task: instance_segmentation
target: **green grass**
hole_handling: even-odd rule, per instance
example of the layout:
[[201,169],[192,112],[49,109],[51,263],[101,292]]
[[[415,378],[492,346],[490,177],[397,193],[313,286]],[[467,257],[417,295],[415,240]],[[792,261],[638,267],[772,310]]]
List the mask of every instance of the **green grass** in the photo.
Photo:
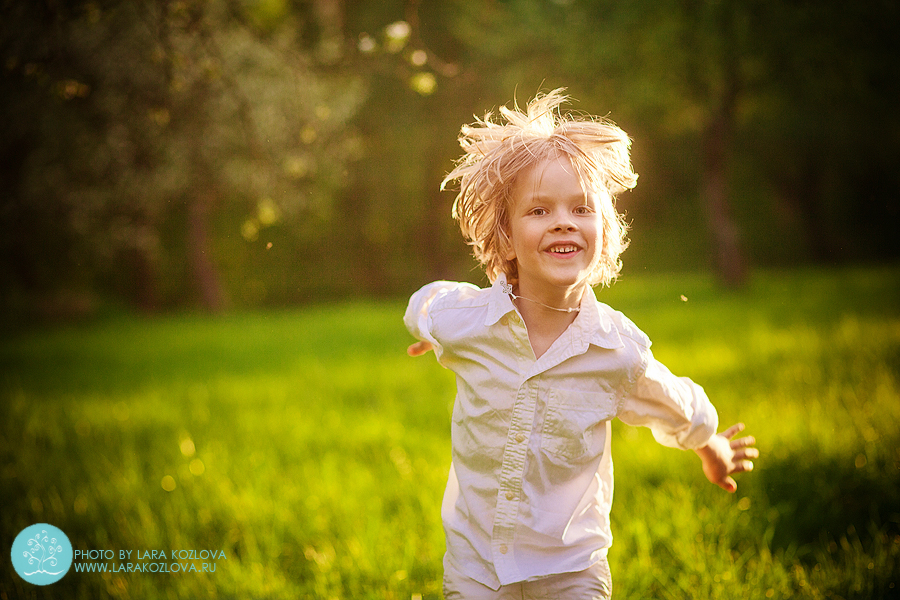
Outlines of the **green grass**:
[[[21,332],[0,341],[0,542],[8,550],[16,533],[31,523],[49,522],[64,530],[77,549],[147,550],[208,549],[226,552],[212,574],[69,573],[58,583],[43,589],[22,582],[7,566],[0,572],[0,598],[383,598],[440,597],[442,542],[439,508],[449,460],[449,421],[454,379],[430,357],[411,359],[404,354],[409,338],[400,322],[404,303],[365,303],[219,318],[191,315],[160,318],[119,317],[81,325]],[[705,276],[627,277],[599,296],[631,317],[654,341],[655,354],[672,369],[701,382],[718,408],[723,426],[742,419],[763,453],[753,473],[740,476],[738,493],[730,496],[705,481],[695,455],[657,446],[647,431],[615,424],[616,498],[613,510],[614,544],[610,554],[617,598],[879,598],[900,596],[900,268],[759,273],[746,292],[722,292]]]

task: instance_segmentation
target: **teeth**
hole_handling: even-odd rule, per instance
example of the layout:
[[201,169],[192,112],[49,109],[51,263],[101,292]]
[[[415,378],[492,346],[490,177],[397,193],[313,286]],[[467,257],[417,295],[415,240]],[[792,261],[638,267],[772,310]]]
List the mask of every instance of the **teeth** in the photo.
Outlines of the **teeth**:
[[573,246],[558,246],[550,249],[550,252],[555,253],[564,253],[573,252],[577,251],[577,247]]

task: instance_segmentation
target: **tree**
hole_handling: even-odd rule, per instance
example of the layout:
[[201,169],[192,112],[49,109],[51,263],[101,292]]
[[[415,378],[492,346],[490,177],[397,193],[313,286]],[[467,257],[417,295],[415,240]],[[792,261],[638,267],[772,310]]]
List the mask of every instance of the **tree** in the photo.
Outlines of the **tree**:
[[[849,8],[836,2],[723,2],[711,0],[666,0],[619,2],[608,0],[528,0],[436,2],[411,0],[384,4],[383,23],[402,14],[412,30],[408,46],[372,98],[388,99],[374,112],[382,122],[401,123],[375,133],[380,140],[402,130],[406,142],[426,151],[407,161],[394,154],[403,168],[385,166],[385,178],[415,190],[405,206],[415,218],[399,215],[400,232],[453,231],[452,221],[436,226],[430,219],[442,209],[438,197],[419,204],[432,190],[414,179],[429,181],[458,154],[458,148],[435,140],[455,136],[459,125],[518,94],[520,99],[542,89],[566,87],[586,111],[609,115],[636,135],[635,152],[653,161],[637,191],[648,205],[680,202],[679,212],[691,211],[700,202],[698,233],[681,226],[673,238],[683,244],[692,237],[709,238],[711,265],[723,284],[739,288],[747,279],[751,259],[776,264],[847,257],[898,256],[900,249],[890,228],[897,217],[900,180],[891,166],[900,158],[900,138],[895,100],[900,43],[889,25],[897,20],[897,5],[883,2],[858,3]],[[422,57],[436,84],[426,99],[416,104],[399,89],[415,74],[414,57]],[[444,75],[434,56],[457,66],[452,75]],[[642,192],[656,175],[652,198]],[[419,164],[426,152],[428,165]]]
[[459,56],[463,74],[477,72],[477,82],[466,85],[468,94],[477,93],[482,103],[474,111],[481,114],[486,107],[508,102],[511,90],[530,96],[542,88],[566,87],[578,99],[590,99],[593,106],[618,107],[615,117],[640,122],[656,135],[689,134],[697,140],[699,179],[698,194],[704,198],[714,246],[716,271],[727,285],[740,286],[747,276],[746,257],[730,205],[729,166],[739,104],[753,78],[752,59],[745,41],[750,34],[744,12],[724,3],[686,0],[682,1],[622,3],[572,0],[550,3],[539,0],[512,0],[508,2],[478,2],[455,0],[446,15],[443,35],[451,34],[453,50]]
[[[61,216],[60,229],[70,232],[66,252],[78,247],[94,273],[100,265],[117,275],[121,259],[129,260],[135,279],[131,288],[139,305],[156,306],[161,268],[177,273],[177,257],[165,256],[174,246],[160,243],[164,230],[173,219],[184,222],[188,274],[198,301],[209,310],[219,310],[228,302],[218,272],[212,217],[232,205],[248,214],[242,233],[251,242],[260,229],[282,218],[299,223],[298,235],[315,233],[315,217],[329,211],[336,191],[343,185],[343,167],[354,151],[353,133],[345,128],[363,94],[358,78],[321,71],[300,43],[298,17],[285,11],[261,14],[224,2],[146,2],[77,3],[69,6],[7,4],[7,25],[18,24],[21,32],[40,32],[34,45],[13,28],[5,28],[6,87],[13,88],[24,80],[26,90],[12,94],[4,109],[12,118],[41,124],[18,132],[27,152],[20,157],[13,153],[14,137],[5,144],[6,167],[18,184],[5,216],[10,227],[34,206],[44,205]],[[42,239],[41,222],[29,223],[29,234]],[[35,264],[59,259],[31,257]],[[27,287],[28,280],[8,274]]]
[[747,278],[747,258],[731,205],[730,169],[739,108],[758,75],[756,57],[747,41],[759,32],[752,30],[748,14],[752,7],[738,3],[714,2],[703,0],[673,0],[664,2],[614,3],[574,2],[563,27],[574,29],[578,42],[561,49],[572,75],[592,73],[593,93],[606,96],[611,89],[623,97],[626,111],[646,122],[648,116],[656,122],[650,127],[663,135],[687,133],[698,140],[699,193],[704,200],[712,241],[715,271],[722,282],[731,287],[741,286]]

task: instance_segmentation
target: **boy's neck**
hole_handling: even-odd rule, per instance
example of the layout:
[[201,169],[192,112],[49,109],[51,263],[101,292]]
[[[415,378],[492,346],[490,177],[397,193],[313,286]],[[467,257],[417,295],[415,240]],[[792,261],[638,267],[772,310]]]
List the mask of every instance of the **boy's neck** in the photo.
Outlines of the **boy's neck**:
[[536,358],[540,358],[577,317],[578,311],[564,312],[560,310],[579,307],[585,290],[585,286],[560,289],[560,293],[548,294],[539,294],[526,288],[519,288],[515,293],[520,297],[515,303],[526,325],[530,342]]
[[570,314],[562,311],[570,310],[574,313],[579,307],[587,286],[583,284],[561,287],[534,286],[520,280],[514,288],[514,294],[528,301],[541,311],[532,311],[539,315],[545,313]]

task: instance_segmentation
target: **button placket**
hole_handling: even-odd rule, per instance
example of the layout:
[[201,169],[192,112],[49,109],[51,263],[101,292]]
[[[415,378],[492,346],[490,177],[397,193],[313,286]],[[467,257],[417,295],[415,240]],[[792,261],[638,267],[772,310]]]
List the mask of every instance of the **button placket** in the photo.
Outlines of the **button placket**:
[[536,407],[537,391],[536,382],[526,380],[519,388],[514,406],[499,476],[497,503],[493,528],[492,545],[502,558],[496,561],[495,568],[501,579],[512,577],[517,570],[514,563],[514,554],[511,550],[514,540],[526,460],[527,444],[521,443],[527,439],[526,430],[532,424]]

